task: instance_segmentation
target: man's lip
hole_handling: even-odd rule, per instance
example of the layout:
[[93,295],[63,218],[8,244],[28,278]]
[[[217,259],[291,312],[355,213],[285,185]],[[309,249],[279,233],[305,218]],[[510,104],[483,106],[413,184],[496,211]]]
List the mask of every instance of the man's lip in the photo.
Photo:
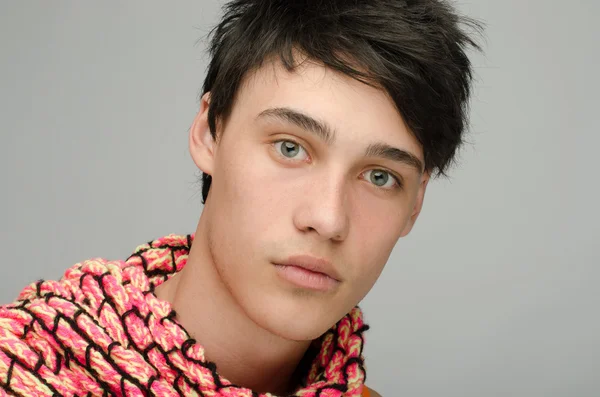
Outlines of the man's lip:
[[321,258],[309,255],[293,255],[284,260],[275,264],[286,266],[296,266],[312,272],[323,274],[337,281],[341,281],[341,276],[337,273],[336,269],[332,266],[331,262],[324,258]]

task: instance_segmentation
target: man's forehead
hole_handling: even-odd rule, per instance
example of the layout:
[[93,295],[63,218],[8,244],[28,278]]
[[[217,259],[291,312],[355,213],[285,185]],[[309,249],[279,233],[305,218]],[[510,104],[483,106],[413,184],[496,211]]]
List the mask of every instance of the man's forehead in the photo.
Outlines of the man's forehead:
[[[422,148],[413,135],[389,95],[382,90],[366,84],[308,59],[294,70],[287,70],[279,59],[271,59],[259,68],[251,72],[244,80],[234,106],[240,106],[245,119],[255,121],[262,115],[278,116],[279,121],[296,121],[296,125],[305,127],[312,126],[311,130],[324,132],[321,137],[335,137],[330,132],[356,130],[361,126],[361,135],[376,135],[387,140],[370,146],[381,148],[386,145],[402,148],[413,155],[412,163],[417,168],[422,161]],[[320,122],[307,122],[309,118]],[[349,95],[353,96],[348,107]],[[369,151],[381,153],[381,149]],[[376,139],[371,139],[369,143],[375,143]],[[404,136],[400,141],[398,135]],[[292,109],[296,112],[284,111]]]

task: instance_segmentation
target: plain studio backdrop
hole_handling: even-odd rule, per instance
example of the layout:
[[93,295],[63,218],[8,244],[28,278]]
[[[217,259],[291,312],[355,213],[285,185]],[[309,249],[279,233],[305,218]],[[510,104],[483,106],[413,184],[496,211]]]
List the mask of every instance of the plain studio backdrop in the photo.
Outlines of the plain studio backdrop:
[[[485,55],[475,55],[476,87],[472,103],[470,144],[464,148],[450,179],[431,182],[422,214],[410,236],[399,241],[378,283],[362,304],[370,330],[367,334],[368,383],[385,396],[487,396],[600,396],[600,268],[598,210],[600,200],[596,155],[599,146],[600,36],[597,26],[600,1],[498,0],[472,0],[458,4],[461,11],[487,22]],[[193,233],[202,209],[196,169],[188,153],[187,133],[198,107],[198,95],[206,69],[205,41],[198,42],[218,20],[222,1],[184,1],[172,2],[118,1],[90,2],[0,1],[0,245],[1,255],[0,303],[10,303],[24,286],[39,278],[56,279],[72,264],[93,257],[124,259],[139,244],[168,233]]]

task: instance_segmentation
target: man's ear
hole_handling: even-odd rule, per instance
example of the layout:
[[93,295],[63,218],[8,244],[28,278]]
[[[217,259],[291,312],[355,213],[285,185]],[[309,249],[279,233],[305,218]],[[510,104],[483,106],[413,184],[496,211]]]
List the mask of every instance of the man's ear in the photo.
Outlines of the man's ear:
[[402,232],[400,237],[404,237],[409,234],[413,227],[422,209],[425,194],[428,183],[430,179],[430,173],[426,171],[421,178],[421,181],[418,190],[417,195],[413,209],[409,219],[405,227]]
[[208,120],[208,112],[210,101],[210,92],[206,92],[202,97],[199,111],[196,116],[190,129],[189,138],[189,148],[192,159],[198,168],[203,172],[210,175],[213,175],[216,144],[211,134]]

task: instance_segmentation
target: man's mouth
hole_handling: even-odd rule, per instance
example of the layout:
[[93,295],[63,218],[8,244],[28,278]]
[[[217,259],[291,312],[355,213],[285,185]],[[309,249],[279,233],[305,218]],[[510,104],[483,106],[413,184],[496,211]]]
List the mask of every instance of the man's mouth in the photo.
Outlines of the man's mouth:
[[285,265],[275,264],[277,270],[280,277],[293,284],[299,287],[309,289],[326,292],[332,290],[341,283],[337,280],[324,273],[307,269],[304,267],[292,264]]

